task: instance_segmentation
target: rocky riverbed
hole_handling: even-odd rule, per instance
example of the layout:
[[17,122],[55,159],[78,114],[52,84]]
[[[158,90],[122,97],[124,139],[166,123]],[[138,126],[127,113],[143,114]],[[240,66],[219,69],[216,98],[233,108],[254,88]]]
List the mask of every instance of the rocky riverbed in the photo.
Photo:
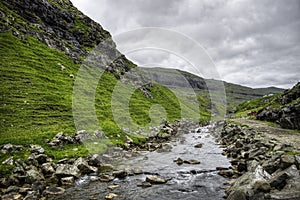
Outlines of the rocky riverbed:
[[131,158],[121,160],[116,166],[117,171],[111,173],[111,178],[105,182],[101,182],[94,177],[88,176],[80,179],[76,182],[74,187],[67,189],[63,195],[57,196],[53,196],[52,199],[153,199],[222,199],[225,193],[227,179],[219,175],[220,170],[228,170],[230,165],[228,159],[222,155],[223,151],[215,141],[210,132],[210,126],[202,127],[189,125],[193,131],[188,131],[185,129],[179,129],[177,135],[171,138],[168,142],[164,142],[161,147],[154,151],[140,151],[138,155]]
[[233,123],[225,123],[224,127],[220,133],[219,138],[220,143],[226,147],[224,154],[231,158],[231,162],[233,170],[233,177],[238,178],[232,182],[232,186],[226,190],[229,200],[244,200],[248,199],[259,200],[267,199],[278,200],[300,200],[300,175],[299,171],[300,167],[300,147],[299,143],[295,143],[300,137],[299,133],[290,132],[283,140],[280,136],[280,131],[267,132],[266,130],[271,130],[273,128],[258,122],[247,123],[247,121],[242,121],[245,126],[241,126]]
[[[18,160],[6,160],[7,164],[12,164],[16,166],[12,175],[6,178],[1,178],[0,182],[2,199],[196,199],[224,199],[236,200],[251,199],[255,200],[272,199],[295,200],[300,198],[300,148],[297,142],[300,137],[298,133],[283,134],[279,129],[274,130],[269,126],[241,120],[235,123],[221,122],[206,126],[201,126],[195,123],[179,122],[172,124],[165,123],[160,128],[160,134],[149,137],[147,142],[136,147],[128,137],[124,148],[114,147],[112,152],[105,154],[94,154],[86,158],[66,159],[55,162],[46,155],[42,147],[35,145],[31,145],[31,154],[26,161]],[[46,141],[52,146],[68,143],[80,144],[85,139],[90,137],[81,131],[69,136],[59,133],[52,140]],[[18,151],[23,147],[6,144],[1,149],[2,153]],[[98,132],[93,135],[99,138],[106,136]]]

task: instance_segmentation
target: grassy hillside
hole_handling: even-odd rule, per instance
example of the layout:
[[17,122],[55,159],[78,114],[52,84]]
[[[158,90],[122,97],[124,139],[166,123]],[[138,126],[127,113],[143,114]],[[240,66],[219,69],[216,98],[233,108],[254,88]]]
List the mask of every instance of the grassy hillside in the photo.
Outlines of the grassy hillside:
[[[76,79],[76,73],[80,66],[74,63],[73,60],[60,51],[50,48],[33,37],[27,36],[25,40],[21,40],[8,32],[0,33],[0,53],[1,57],[0,70],[0,74],[2,83],[0,104],[1,116],[0,126],[1,130],[0,137],[0,145],[8,143],[23,145],[25,150],[13,156],[16,158],[28,156],[29,152],[27,149],[30,144],[37,144],[41,145],[46,149],[46,153],[54,156],[56,160],[65,157],[70,157],[87,155],[89,153],[84,146],[75,147],[79,149],[74,151],[74,145],[68,145],[61,148],[52,149],[44,142],[61,131],[70,134],[75,132],[75,128],[72,113],[72,95],[74,79],[69,76],[73,73]],[[157,110],[150,110],[154,106],[158,104],[165,109],[169,121],[181,118],[181,106],[173,92],[158,84],[154,84],[154,86],[149,89],[153,98],[147,98],[137,89],[130,98],[130,106],[129,104],[131,118],[140,126],[151,125],[151,121],[149,112],[155,112],[151,115],[158,115]],[[96,94],[96,111],[100,126],[106,135],[110,137],[112,142],[120,145],[124,144],[125,134],[115,122],[112,110],[111,97],[115,86],[119,81],[112,73],[105,72],[99,81]],[[187,101],[182,105],[185,110],[193,111],[195,105]],[[209,114],[205,106],[201,108],[202,114],[205,113],[204,119],[209,120]],[[142,137],[131,135],[135,142],[143,141]],[[197,97],[203,106],[205,104],[205,97]],[[1,155],[0,162],[12,155]],[[199,113],[193,113],[195,117],[200,117]],[[61,70],[63,65],[66,70]],[[122,92],[127,93],[126,88]],[[122,112],[122,109],[116,112]]]

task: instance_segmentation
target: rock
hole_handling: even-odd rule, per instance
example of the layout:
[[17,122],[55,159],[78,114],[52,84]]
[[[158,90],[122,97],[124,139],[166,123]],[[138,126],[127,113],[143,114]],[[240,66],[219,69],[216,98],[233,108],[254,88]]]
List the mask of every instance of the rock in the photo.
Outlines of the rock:
[[115,184],[113,185],[109,185],[107,188],[111,190],[112,190],[116,189],[120,187],[120,185]]
[[2,146],[1,151],[4,155],[5,154],[13,152],[17,152],[23,149],[22,148],[22,147],[18,145],[6,144]]
[[25,196],[29,193],[32,192],[32,188],[26,187],[23,187],[19,188],[19,193]]
[[52,165],[52,163],[43,163],[41,167],[42,173],[46,176],[51,176],[54,172],[55,174],[55,171]]
[[257,180],[256,182],[255,180],[253,187],[254,193],[256,193],[261,192],[266,193],[270,192],[271,188],[270,184],[265,180]]
[[70,74],[69,77],[71,78],[75,78],[74,74]]
[[113,176],[117,177],[116,178],[122,179],[126,177],[127,177],[128,174],[127,173],[125,170],[121,170],[113,172]]
[[200,164],[200,161],[192,159],[190,160],[184,160],[184,163],[189,164]]
[[113,198],[119,197],[119,195],[112,193],[110,193],[104,197],[106,198],[104,199],[108,200],[115,199]]
[[279,155],[272,156],[272,158],[267,160],[267,161],[264,162],[262,166],[264,169],[265,170],[269,173],[271,174],[273,173],[280,168],[280,158],[281,154],[277,154]]
[[6,194],[14,192],[17,193],[19,192],[20,188],[16,186],[9,186],[6,190],[5,192]]
[[146,182],[148,182],[152,184],[162,184],[168,182],[164,179],[160,178],[156,176],[147,176],[146,178]]
[[37,166],[47,162],[48,158],[48,156],[44,154],[37,154],[33,153],[28,157],[27,162],[27,164],[32,165],[33,165]]
[[81,157],[79,158],[75,161],[74,166],[78,168],[82,174],[86,174],[95,173],[99,170],[96,167],[90,166],[88,164],[86,160],[85,160]]
[[234,174],[235,173],[231,170],[222,170],[218,172],[219,175],[224,177],[227,178],[232,177]]
[[300,154],[296,154],[298,155],[295,155],[296,165],[297,163],[297,167],[300,171]]
[[268,199],[275,200],[299,200],[300,198],[300,191],[294,191],[288,190],[290,191],[272,191],[269,196],[268,194],[267,200]]
[[198,148],[202,148],[203,146],[203,144],[201,143],[197,144],[193,147]]
[[182,158],[178,158],[175,160],[173,161],[177,163],[175,164],[182,165],[184,162],[184,160],[180,159]]
[[294,164],[295,164],[296,161],[294,156],[292,155],[282,155],[280,159],[280,165],[282,169],[285,169],[289,167]]
[[125,139],[125,143],[129,144],[133,144],[133,140],[128,136],[126,134]]
[[144,181],[142,182],[136,186],[146,188],[147,187],[151,187],[152,185],[150,182]]
[[47,196],[48,195],[60,195],[64,193],[65,191],[66,190],[60,187],[50,186],[48,188],[47,187],[45,191],[44,189],[43,195]]
[[164,152],[171,152],[172,148],[172,145],[167,143],[163,143],[160,148],[157,149],[158,154],[159,153]]
[[44,148],[40,147],[42,146],[36,145],[30,145],[31,153],[42,154],[45,152]]
[[34,168],[31,169],[26,171],[26,175],[25,182],[30,184],[36,181],[45,180],[44,176],[36,169],[32,169]]
[[2,196],[1,197],[2,200],[23,200],[23,196],[21,194],[15,193],[9,193],[11,194],[6,194]]
[[272,188],[279,189],[283,189],[287,183],[288,180],[294,177],[299,177],[299,173],[295,165],[293,165],[289,167],[289,168],[282,171],[279,171],[273,174],[269,181],[269,183]]
[[72,135],[72,137],[75,143],[80,144],[81,144],[87,141],[91,141],[92,140],[92,136],[89,134],[84,130],[81,130],[77,132]]
[[102,159],[100,154],[93,154],[92,156],[88,158],[88,163],[89,165],[98,167],[101,166],[102,162]]
[[115,168],[110,164],[102,163],[99,168],[100,171],[103,172],[111,171]]
[[57,175],[55,176],[61,177],[65,177],[74,176],[75,178],[79,178],[81,174],[80,175],[80,171],[76,166],[67,164],[58,164],[56,170],[55,174]]
[[74,183],[74,178],[72,175],[71,177],[67,177],[61,178],[61,183],[64,185],[73,185]]
[[114,178],[113,177],[106,174],[102,174],[99,179],[101,182],[109,182],[113,180]]
[[14,162],[13,157],[10,157],[8,158],[1,163],[4,165],[13,165]]
[[244,190],[246,189],[240,188],[236,190],[235,190],[232,192],[231,192],[227,198],[227,200],[247,200],[249,199],[247,193],[248,192]]
[[76,143],[73,138],[62,132],[60,132],[55,135],[55,136],[48,144],[52,146],[62,146],[66,144],[72,144]]

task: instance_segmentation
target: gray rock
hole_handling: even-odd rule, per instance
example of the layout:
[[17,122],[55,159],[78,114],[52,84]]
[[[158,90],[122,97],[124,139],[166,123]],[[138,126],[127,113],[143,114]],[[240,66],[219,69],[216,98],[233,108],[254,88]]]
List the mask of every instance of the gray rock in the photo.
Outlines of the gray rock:
[[32,169],[26,171],[26,176],[25,181],[26,183],[30,183],[30,184],[36,181],[38,181],[45,180],[44,176],[36,169],[32,167]]
[[8,193],[10,194],[6,194],[2,196],[1,197],[2,200],[23,200],[23,196],[21,194],[15,193]]
[[148,188],[146,187],[151,187],[152,185],[150,182],[144,181],[137,185],[139,187]]
[[99,179],[101,182],[109,182],[113,180],[115,178],[111,176],[106,174],[102,174]]
[[280,159],[280,165],[282,169],[286,169],[287,168],[294,164],[295,164],[296,161],[294,155],[282,155]]
[[233,170],[220,170],[218,173],[219,175],[224,177],[227,178],[232,177],[234,174]]
[[184,160],[184,163],[188,164],[192,164],[192,165],[196,164],[200,164],[200,161],[192,159],[188,160]]
[[125,178],[128,174],[125,170],[121,170],[113,172],[113,176],[117,177],[115,178],[120,178],[121,179]]
[[86,141],[90,141],[92,140],[92,136],[89,134],[84,130],[81,130],[77,132],[72,135],[73,140],[74,138],[75,143],[80,144],[81,144]]
[[156,176],[147,176],[146,178],[146,182],[148,182],[152,184],[162,184],[168,182],[164,179],[160,178]]
[[79,169],[76,166],[67,164],[58,164],[56,170],[55,174],[59,177],[66,177],[73,176],[77,178],[79,178],[81,174]]
[[60,187],[50,186],[48,188],[47,187],[45,191],[44,189],[43,195],[47,196],[48,195],[60,195],[64,193],[65,191],[66,190]]
[[272,176],[269,181],[269,183],[272,188],[279,189],[283,189],[287,183],[288,180],[294,177],[299,177],[299,173],[295,165],[293,165],[288,168],[282,171],[275,172]]
[[40,147],[42,146],[36,145],[30,145],[31,153],[42,154],[45,152],[44,148]]
[[10,157],[8,158],[1,163],[4,165],[13,165],[14,162],[13,157]]
[[198,143],[200,144],[197,144],[193,147],[198,148],[202,148],[203,147],[203,143]]
[[4,155],[5,154],[13,152],[17,152],[23,149],[22,148],[22,147],[18,145],[6,144],[2,146],[1,151]]
[[72,175],[71,177],[67,177],[61,178],[61,183],[64,185],[73,185],[74,183],[74,178]]
[[115,168],[110,164],[104,163],[102,163],[99,168],[99,170],[102,172],[111,171]]
[[227,198],[227,200],[247,200],[249,199],[247,193],[248,193],[246,188],[244,187],[245,188],[240,188],[231,192]]
[[261,192],[266,193],[270,192],[271,188],[270,184],[265,180],[258,180],[254,182],[253,187],[254,193],[256,193]]
[[42,173],[46,176],[53,175],[51,174],[55,173],[55,171],[52,165],[52,163],[43,163],[41,166]]
[[100,154],[94,154],[88,158],[88,163],[89,165],[98,167],[101,166],[102,162],[102,158]]
[[91,166],[89,166],[86,160],[81,157],[79,158],[75,161],[74,166],[79,169],[82,174],[86,174],[95,173],[99,170],[95,167]]
[[297,167],[300,171],[300,154],[296,154],[298,155],[295,155],[295,159],[297,166]]

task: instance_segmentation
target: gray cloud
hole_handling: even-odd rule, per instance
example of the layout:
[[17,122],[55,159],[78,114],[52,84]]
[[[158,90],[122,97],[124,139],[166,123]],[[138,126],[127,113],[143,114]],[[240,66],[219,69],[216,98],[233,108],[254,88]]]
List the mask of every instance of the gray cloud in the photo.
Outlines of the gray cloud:
[[[96,0],[72,0],[75,6],[98,22],[113,35],[134,29],[144,27],[161,27],[177,31],[187,35],[194,39],[204,47],[212,58],[223,80],[253,87],[264,87],[269,86],[290,87],[300,80],[300,0],[291,0],[287,1],[283,0],[247,0],[243,1],[237,0],[205,0],[201,1],[197,0]],[[144,62],[151,62],[164,65],[170,64],[185,67],[174,56],[156,55],[151,59],[145,52],[135,55],[136,61],[141,64],[148,64]]]

